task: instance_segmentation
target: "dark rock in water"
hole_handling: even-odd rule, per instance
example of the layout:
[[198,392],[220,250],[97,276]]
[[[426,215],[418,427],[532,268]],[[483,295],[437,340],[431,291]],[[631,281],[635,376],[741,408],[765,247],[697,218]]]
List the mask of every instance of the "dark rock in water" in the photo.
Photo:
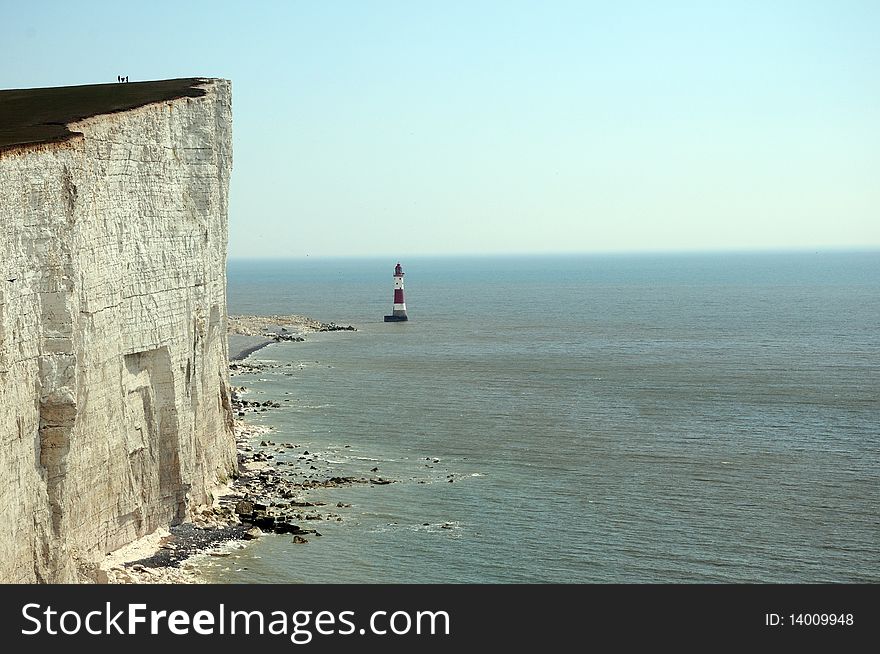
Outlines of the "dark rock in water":
[[371,469],[371,472],[376,472],[380,469],[377,467],[375,467]]
[[293,523],[287,522],[277,522],[274,527],[275,533],[293,533],[295,534],[300,533],[304,533],[300,526]]
[[322,332],[335,331],[357,331],[357,329],[351,325],[345,326],[340,326],[335,323],[331,322],[332,323],[322,323],[318,331]]
[[262,529],[270,531],[274,530],[276,520],[275,516],[263,515],[259,515],[253,520],[254,524]]
[[295,536],[294,536],[291,542],[295,544],[304,544],[309,543],[307,542],[309,541],[301,536],[297,535]]
[[370,479],[370,483],[376,485],[385,485],[389,484],[394,483],[394,481],[380,478],[375,478],[377,479]]

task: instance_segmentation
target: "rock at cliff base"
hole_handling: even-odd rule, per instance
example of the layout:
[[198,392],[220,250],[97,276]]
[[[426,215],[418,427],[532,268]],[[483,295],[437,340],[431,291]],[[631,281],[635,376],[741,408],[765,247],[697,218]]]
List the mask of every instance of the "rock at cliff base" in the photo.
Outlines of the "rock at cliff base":
[[263,534],[262,530],[258,527],[254,526],[246,532],[243,536],[243,540],[255,540],[260,538]]

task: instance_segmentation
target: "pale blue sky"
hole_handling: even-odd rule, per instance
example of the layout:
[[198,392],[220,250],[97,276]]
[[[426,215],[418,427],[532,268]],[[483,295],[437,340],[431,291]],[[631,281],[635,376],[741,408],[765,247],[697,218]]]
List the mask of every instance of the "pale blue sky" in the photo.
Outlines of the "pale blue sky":
[[211,75],[233,79],[235,158],[230,207],[230,256],[390,256],[465,253],[880,247],[880,1],[639,2],[393,1],[290,2],[53,2],[0,0],[0,89],[113,82],[119,73],[135,80]]

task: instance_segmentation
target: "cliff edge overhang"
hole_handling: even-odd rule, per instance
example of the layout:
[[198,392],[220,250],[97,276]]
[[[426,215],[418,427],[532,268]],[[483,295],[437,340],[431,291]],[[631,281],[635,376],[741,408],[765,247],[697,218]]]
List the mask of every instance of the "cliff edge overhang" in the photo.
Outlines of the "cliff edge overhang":
[[195,98],[205,96],[207,92],[204,87],[210,80],[206,78],[182,78],[169,80],[43,88],[0,90],[0,152],[54,143],[62,143],[83,134],[69,129],[68,125],[90,117],[127,111],[150,104],[165,102],[186,97]]

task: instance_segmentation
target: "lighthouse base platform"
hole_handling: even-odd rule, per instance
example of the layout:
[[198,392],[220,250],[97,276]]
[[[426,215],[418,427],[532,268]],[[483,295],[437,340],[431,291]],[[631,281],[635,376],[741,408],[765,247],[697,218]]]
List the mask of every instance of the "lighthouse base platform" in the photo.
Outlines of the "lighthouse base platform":
[[393,315],[384,315],[384,322],[399,322],[408,321],[408,317],[405,315],[401,316]]

